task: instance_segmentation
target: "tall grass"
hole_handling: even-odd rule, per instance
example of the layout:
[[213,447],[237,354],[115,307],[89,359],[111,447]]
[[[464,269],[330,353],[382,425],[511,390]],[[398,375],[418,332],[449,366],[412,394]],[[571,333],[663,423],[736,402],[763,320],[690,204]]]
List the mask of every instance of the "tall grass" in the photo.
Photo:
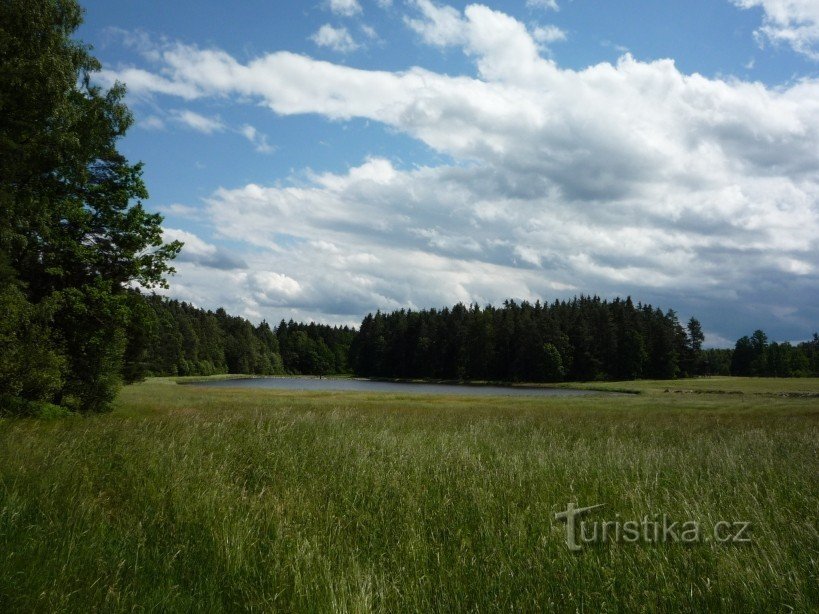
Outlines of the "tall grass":
[[[660,394],[620,397],[470,399],[200,388],[155,381],[125,389],[113,415],[47,421],[11,420],[0,424],[0,611],[250,610],[369,611],[559,610],[815,611],[819,606],[819,453],[819,410],[815,399],[772,398],[756,395]],[[747,544],[595,544],[571,553],[565,544],[565,527],[553,519],[570,502],[605,505],[593,519],[639,519],[650,513],[712,525],[719,520],[752,522],[752,542]]]

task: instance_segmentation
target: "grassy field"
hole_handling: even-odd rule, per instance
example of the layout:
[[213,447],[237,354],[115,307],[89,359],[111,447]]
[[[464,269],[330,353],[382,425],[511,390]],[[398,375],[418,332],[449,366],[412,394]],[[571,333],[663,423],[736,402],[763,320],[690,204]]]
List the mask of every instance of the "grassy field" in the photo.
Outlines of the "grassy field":
[[[475,398],[291,392],[175,385],[172,380],[155,380],[123,389],[114,414],[49,420],[0,421],[0,611],[473,611],[818,611],[819,600],[819,398],[792,394],[819,393],[819,380],[715,380],[628,383],[611,387],[641,390],[640,395],[563,398]],[[704,537],[696,543],[610,541],[583,545],[579,553],[568,550],[565,525],[553,517],[571,502],[581,506],[604,505],[581,518],[586,521],[638,521],[664,514],[673,521],[697,521]],[[750,522],[749,543],[719,543],[710,538],[717,522]]]

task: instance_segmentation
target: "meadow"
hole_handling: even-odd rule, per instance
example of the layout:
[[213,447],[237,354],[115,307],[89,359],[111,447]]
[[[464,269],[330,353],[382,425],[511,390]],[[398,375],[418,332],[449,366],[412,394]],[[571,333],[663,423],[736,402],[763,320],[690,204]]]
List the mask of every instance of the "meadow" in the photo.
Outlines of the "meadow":
[[[641,392],[633,395],[560,398],[446,397],[208,388],[158,378],[122,389],[113,414],[0,421],[0,611],[383,611],[678,611],[809,612],[819,608],[819,380],[713,378],[667,382],[630,382],[601,386]],[[658,515],[701,524],[705,537],[696,543],[612,541],[586,544],[576,553],[566,546],[566,525],[553,517],[569,505],[603,505],[582,520],[637,520]],[[709,532],[720,521],[749,523],[749,541],[718,543]]]

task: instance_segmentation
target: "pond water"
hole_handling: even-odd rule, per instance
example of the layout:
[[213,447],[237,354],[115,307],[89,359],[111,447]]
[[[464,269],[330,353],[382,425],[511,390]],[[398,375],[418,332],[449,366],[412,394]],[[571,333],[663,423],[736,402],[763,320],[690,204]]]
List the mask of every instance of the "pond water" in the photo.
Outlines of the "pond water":
[[192,384],[210,387],[230,387],[276,389],[308,391],[345,391],[402,394],[456,395],[465,396],[531,396],[566,397],[601,394],[595,391],[559,388],[540,388],[418,383],[388,382],[359,379],[300,377],[270,377],[196,382]]

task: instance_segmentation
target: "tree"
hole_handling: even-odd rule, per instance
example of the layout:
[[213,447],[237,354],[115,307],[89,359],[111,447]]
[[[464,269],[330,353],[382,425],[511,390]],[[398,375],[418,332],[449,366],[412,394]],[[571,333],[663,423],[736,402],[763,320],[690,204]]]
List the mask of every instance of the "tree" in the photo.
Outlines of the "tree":
[[677,377],[679,373],[678,332],[676,318],[670,310],[665,317],[658,308],[650,319],[647,351],[649,356],[648,373],[649,377],[659,379],[672,379]]
[[731,366],[733,351],[729,349],[708,349],[702,351],[702,359],[700,365],[700,374],[707,375],[731,375]]
[[543,346],[544,364],[543,371],[547,381],[561,381],[565,374],[562,358],[557,348],[552,343],[548,343]]
[[642,374],[648,359],[643,339],[641,334],[635,330],[631,330],[626,333],[620,348],[621,372],[624,377],[631,380],[640,378]]
[[700,353],[705,337],[700,323],[696,318],[692,317],[689,321],[687,326],[691,349],[696,353]]
[[[147,197],[140,164],[131,164],[117,151],[116,144],[132,123],[132,116],[122,101],[125,87],[117,83],[107,92],[92,83],[92,74],[101,67],[85,45],[70,38],[81,23],[82,11],[74,0],[8,0],[0,3],[0,251],[13,272],[11,284],[17,287],[47,339],[45,349],[64,365],[50,399],[74,409],[99,412],[108,408],[119,383],[127,341],[125,331],[141,313],[134,306],[141,296],[127,289],[134,284],[149,287],[166,285],[166,276],[174,271],[168,264],[181,248],[181,243],[162,244],[161,216],[147,212],[139,201]],[[5,386],[0,392],[35,401],[34,395]],[[14,315],[5,312],[0,316],[6,325]],[[34,341],[19,340],[34,352]]]
[[758,376],[766,375],[768,371],[767,353],[769,348],[767,335],[761,330],[756,330],[751,337],[751,344],[754,350],[755,357],[751,367],[751,374]]
[[701,375],[704,367],[703,361],[702,346],[705,337],[700,323],[696,318],[691,317],[687,325],[687,340],[688,342],[685,354],[684,366],[689,375]]
[[753,360],[754,352],[749,337],[746,335],[737,340],[732,354],[730,371],[731,375],[738,376],[746,376],[750,375],[751,367],[751,363]]

